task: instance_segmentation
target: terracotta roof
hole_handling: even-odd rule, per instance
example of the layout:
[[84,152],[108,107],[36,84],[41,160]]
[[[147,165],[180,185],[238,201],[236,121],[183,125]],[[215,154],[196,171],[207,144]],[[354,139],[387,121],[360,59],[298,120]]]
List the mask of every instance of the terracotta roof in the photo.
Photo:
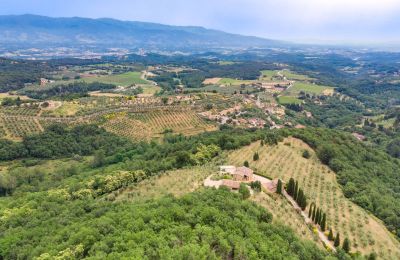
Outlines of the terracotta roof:
[[239,189],[240,187],[240,183],[242,182],[236,181],[225,179],[222,181],[222,185],[226,186],[233,189]]
[[243,166],[242,167],[238,167],[236,170],[236,174],[243,176],[249,176],[253,174],[253,170],[247,167]]

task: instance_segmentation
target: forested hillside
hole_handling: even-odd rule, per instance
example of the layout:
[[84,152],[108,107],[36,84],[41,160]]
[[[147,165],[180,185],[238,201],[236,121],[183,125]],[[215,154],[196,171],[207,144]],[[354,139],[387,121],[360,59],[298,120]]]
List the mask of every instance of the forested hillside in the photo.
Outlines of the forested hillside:
[[72,200],[44,192],[38,193],[33,196],[20,207],[9,211],[9,215],[3,216],[0,230],[3,235],[0,239],[0,255],[7,259],[16,258],[28,258],[49,259],[70,257],[75,258],[103,258],[113,259],[117,258],[188,259],[224,259],[228,258],[241,259],[255,258],[260,259],[322,259],[327,255],[308,242],[302,242],[289,230],[282,226],[271,224],[271,215],[262,208],[246,201],[226,190],[208,190],[187,195],[180,199],[169,197],[158,200],[135,204],[116,203],[102,200],[84,199]]

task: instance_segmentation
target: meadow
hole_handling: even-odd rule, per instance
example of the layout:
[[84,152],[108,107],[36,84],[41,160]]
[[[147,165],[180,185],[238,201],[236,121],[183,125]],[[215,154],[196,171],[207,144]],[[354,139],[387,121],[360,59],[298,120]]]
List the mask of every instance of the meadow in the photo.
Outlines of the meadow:
[[278,98],[278,102],[283,105],[292,104],[302,104],[302,100],[298,99],[297,97],[289,96],[279,96]]
[[285,91],[283,94],[286,95],[290,96],[297,95],[301,92],[317,95],[333,93],[331,92],[335,89],[327,86],[323,86],[311,83],[305,82],[295,82],[292,87]]

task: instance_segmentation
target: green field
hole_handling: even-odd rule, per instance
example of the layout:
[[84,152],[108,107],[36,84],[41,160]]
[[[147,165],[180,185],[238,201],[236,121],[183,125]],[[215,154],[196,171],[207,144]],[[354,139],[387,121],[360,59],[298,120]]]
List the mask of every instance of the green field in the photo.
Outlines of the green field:
[[128,86],[134,84],[146,84],[150,83],[148,81],[141,78],[141,72],[128,72],[126,73],[114,75],[85,78],[81,79],[88,83],[95,82],[99,82],[112,84],[122,86]]
[[281,73],[284,76],[288,79],[291,80],[304,81],[308,81],[313,80],[313,79],[306,75],[299,74],[288,70],[282,70]]
[[261,70],[261,75],[260,80],[264,81],[271,82],[278,80],[280,80],[280,79],[276,77],[280,77],[277,74],[278,71],[274,70],[263,70],[262,72]]
[[241,80],[230,78],[222,78],[218,83],[218,84],[225,85],[237,85],[246,84],[250,84],[256,82],[253,80]]
[[291,96],[282,96],[278,97],[278,102],[283,105],[288,104],[301,104],[302,102],[301,100],[295,97]]

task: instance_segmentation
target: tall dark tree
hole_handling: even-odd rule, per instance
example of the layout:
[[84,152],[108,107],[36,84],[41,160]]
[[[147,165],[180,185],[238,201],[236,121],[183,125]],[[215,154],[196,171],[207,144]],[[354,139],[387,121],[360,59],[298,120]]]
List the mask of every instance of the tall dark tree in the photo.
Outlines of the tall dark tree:
[[296,181],[295,184],[293,194],[292,198],[293,196],[294,200],[297,200],[298,192],[298,181]]
[[320,223],[320,210],[321,209],[317,208],[316,216],[315,223],[318,224]]
[[312,216],[312,212],[314,205],[314,203],[311,203],[309,208],[309,212],[308,217],[311,218]]
[[253,161],[255,161],[259,160],[259,156],[258,152],[255,152],[253,156]]
[[287,192],[290,196],[293,196],[294,186],[294,179],[292,178],[291,177],[286,188]]
[[279,178],[278,180],[277,187],[277,192],[278,194],[282,194],[282,182]]
[[338,232],[337,234],[334,241],[334,245],[335,247],[339,247],[340,245],[340,236]]
[[243,164],[245,167],[249,167],[249,162],[247,160],[243,162],[245,163]]
[[316,216],[316,206],[314,206],[312,214],[312,219],[315,224]]
[[321,230],[324,231],[326,230],[326,213],[323,213],[322,219],[320,225],[321,226]]
[[334,239],[334,237],[332,229],[330,228],[328,236],[328,240],[333,241]]
[[343,242],[342,249],[347,253],[351,252],[350,251],[350,242],[348,238],[345,238]]

